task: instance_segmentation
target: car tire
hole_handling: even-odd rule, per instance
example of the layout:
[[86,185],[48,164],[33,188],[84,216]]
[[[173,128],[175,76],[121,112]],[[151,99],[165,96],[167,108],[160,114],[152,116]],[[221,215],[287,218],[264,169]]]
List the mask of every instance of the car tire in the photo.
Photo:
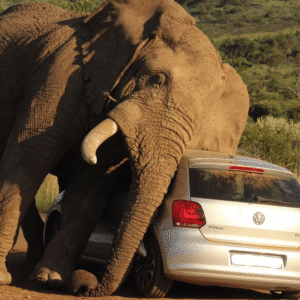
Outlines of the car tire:
[[45,249],[47,246],[57,233],[60,227],[61,223],[61,215],[58,213],[57,213],[52,216],[50,216],[48,221],[47,223],[45,239]]
[[141,297],[154,298],[161,298],[166,296],[170,289],[173,281],[167,278],[166,277],[163,270],[163,264],[159,246],[157,241],[155,237],[152,233],[148,233],[143,240],[147,254],[146,257],[143,257],[138,254],[135,255],[133,263],[132,275],[133,279],[133,283],[136,289]]

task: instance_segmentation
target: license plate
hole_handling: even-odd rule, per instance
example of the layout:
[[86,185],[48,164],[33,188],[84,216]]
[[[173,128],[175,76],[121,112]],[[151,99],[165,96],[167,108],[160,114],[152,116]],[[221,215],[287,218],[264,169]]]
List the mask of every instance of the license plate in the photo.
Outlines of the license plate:
[[256,267],[261,268],[283,269],[284,268],[284,264],[283,259],[281,256],[257,254],[247,253],[236,253],[232,252],[231,251],[230,256],[231,265],[238,266]]

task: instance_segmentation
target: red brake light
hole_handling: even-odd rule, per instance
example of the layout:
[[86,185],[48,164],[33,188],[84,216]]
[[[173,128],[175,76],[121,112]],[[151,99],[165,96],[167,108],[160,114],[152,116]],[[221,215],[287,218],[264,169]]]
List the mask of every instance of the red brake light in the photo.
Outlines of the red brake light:
[[172,216],[173,224],[174,226],[199,228],[205,225],[206,222],[203,209],[202,209],[201,205],[196,202],[184,200],[175,200],[173,201],[172,212]]
[[238,166],[230,166],[229,169],[229,171],[240,171],[248,173],[252,173],[263,174],[264,172],[264,170],[259,168],[246,167]]

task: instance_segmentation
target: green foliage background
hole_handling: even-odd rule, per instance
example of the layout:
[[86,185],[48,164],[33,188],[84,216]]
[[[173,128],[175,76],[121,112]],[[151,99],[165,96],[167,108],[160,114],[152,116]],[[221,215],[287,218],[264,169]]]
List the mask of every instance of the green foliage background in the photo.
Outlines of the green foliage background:
[[266,117],[258,119],[256,123],[252,122],[248,122],[241,138],[238,153],[242,155],[245,155],[263,159],[282,166],[294,171],[296,175],[300,174],[299,170],[300,164],[299,149],[300,151],[300,123],[288,122],[283,118],[275,118],[271,116],[266,116]]
[[[196,24],[212,41],[221,54],[223,60],[233,65],[242,77],[248,88],[250,96],[250,107],[248,121],[239,145],[238,154],[261,158],[288,168],[293,171],[296,175],[300,175],[299,151],[300,143],[300,53],[300,20],[299,16],[300,6],[300,0],[175,0],[195,18]],[[60,7],[68,11],[90,13],[97,9],[105,0],[40,0]],[[49,176],[37,194],[37,202],[40,209],[46,211],[58,192],[57,184],[54,177]],[[13,5],[23,2],[29,2],[29,0],[0,0],[0,12]]]

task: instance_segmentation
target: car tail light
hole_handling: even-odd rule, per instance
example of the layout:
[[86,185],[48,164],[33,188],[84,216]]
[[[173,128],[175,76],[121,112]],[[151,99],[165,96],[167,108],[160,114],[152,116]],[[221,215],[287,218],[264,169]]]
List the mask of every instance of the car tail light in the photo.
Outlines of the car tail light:
[[174,200],[173,202],[172,211],[172,215],[173,225],[175,226],[186,227],[199,228],[205,225],[206,222],[203,209],[202,209],[201,205],[196,202],[184,200]]
[[264,172],[264,170],[259,168],[248,167],[236,166],[230,166],[229,169],[229,171],[239,171],[248,173],[252,173],[263,174]]

